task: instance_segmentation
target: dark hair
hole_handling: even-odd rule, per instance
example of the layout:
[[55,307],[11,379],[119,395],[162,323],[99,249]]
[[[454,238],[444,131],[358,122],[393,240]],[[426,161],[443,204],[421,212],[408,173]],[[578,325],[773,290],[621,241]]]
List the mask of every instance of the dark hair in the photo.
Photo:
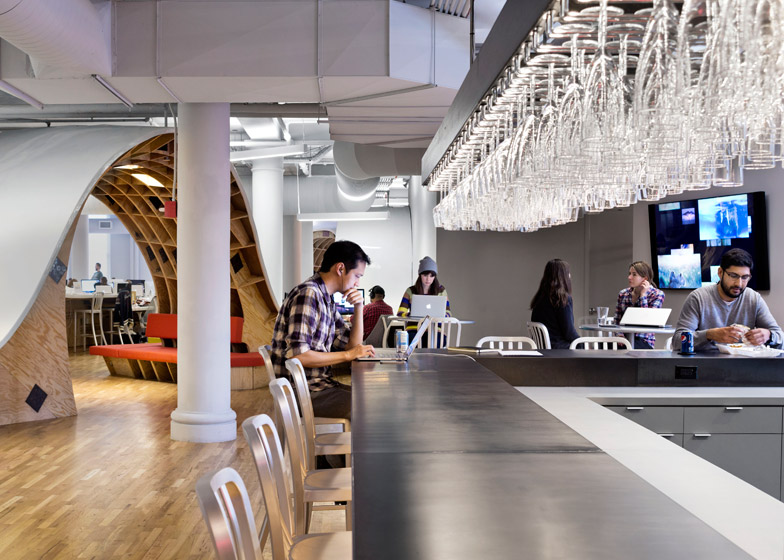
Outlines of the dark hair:
[[[436,274],[432,271],[421,271],[423,272],[417,275],[417,279],[414,285],[412,290],[412,294],[421,295],[437,295],[445,289],[440,283]],[[424,287],[421,280],[421,275],[427,272],[433,272],[434,276],[433,282],[431,283],[430,288],[431,292],[427,293],[424,291]]]
[[555,308],[562,308],[567,306],[571,292],[571,282],[569,272],[569,266],[566,261],[559,259],[553,259],[546,264],[543,275],[538,290],[531,301],[530,306],[532,309],[541,302],[548,300]]
[[381,286],[377,285],[371,288],[369,294],[371,299],[372,299],[377,296],[379,296],[383,298],[385,297],[385,291]]
[[349,271],[357,268],[359,263],[363,262],[368,265],[371,263],[369,256],[364,252],[360,246],[355,243],[350,241],[343,240],[332,243],[325,251],[319,272],[329,272],[333,265],[339,263],[343,263]]
[[95,263],[97,267],[101,268],[101,263],[99,262],[97,263]]
[[748,267],[750,270],[753,269],[753,260],[750,254],[745,250],[737,248],[733,248],[722,255],[720,265],[721,269],[725,271],[730,267],[734,266],[741,267]]
[[638,275],[649,281],[649,283],[655,287],[657,287],[654,278],[654,273],[652,268],[647,262],[643,261],[635,261],[629,265],[631,269],[632,267]]

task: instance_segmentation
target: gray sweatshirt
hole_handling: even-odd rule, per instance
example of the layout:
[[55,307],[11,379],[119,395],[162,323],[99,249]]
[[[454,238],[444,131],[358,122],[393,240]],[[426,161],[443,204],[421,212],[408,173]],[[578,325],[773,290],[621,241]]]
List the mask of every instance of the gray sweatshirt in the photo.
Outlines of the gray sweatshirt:
[[779,347],[784,339],[781,330],[760,294],[747,287],[738,298],[729,304],[720,298],[718,284],[697,288],[687,297],[680,314],[673,340],[673,349],[679,348],[681,333],[687,330],[694,332],[695,350],[706,350],[714,346],[715,342],[707,340],[706,333],[708,329],[729,326],[735,324],[745,325],[752,329],[757,328],[765,328],[771,331],[770,345]]

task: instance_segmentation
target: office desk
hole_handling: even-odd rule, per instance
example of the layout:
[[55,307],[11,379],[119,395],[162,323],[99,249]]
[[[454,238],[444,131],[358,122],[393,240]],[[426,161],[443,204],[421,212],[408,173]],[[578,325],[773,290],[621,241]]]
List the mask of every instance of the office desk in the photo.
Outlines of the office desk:
[[638,333],[651,333],[657,335],[661,334],[668,335],[673,335],[676,329],[672,327],[657,328],[653,327],[642,327],[619,325],[584,324],[579,326],[579,329],[594,332],[605,332],[613,335],[622,334],[633,346],[634,340],[634,335]]
[[352,423],[354,514],[354,559],[460,560],[464,559],[555,558],[608,559],[749,558],[742,550],[469,357],[422,352],[414,355],[406,365],[356,362],[352,365],[353,405]]

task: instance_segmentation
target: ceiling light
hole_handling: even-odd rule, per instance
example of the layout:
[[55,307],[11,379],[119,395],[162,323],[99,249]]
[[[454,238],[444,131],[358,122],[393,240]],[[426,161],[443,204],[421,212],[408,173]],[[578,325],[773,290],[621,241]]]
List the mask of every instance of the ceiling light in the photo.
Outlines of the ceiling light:
[[131,165],[116,166],[115,169],[136,169],[140,168],[140,166],[135,164],[129,164]]
[[154,178],[149,175],[141,173],[133,173],[132,176],[137,179],[144,183],[145,185],[153,187],[165,187],[161,182]]
[[297,215],[297,221],[304,222],[329,221],[383,221],[389,219],[389,211],[383,211],[381,212],[354,212],[332,213],[310,213]]

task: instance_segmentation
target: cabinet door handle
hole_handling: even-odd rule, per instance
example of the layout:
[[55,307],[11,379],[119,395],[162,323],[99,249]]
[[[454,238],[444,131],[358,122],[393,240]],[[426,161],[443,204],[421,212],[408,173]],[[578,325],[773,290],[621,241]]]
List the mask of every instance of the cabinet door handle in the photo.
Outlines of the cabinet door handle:
[[640,406],[627,406],[626,409],[628,411],[639,411],[644,410],[644,407]]
[[694,437],[705,438],[711,437],[711,434],[709,433],[694,433],[693,435]]
[[670,438],[674,437],[675,434],[673,433],[659,433],[660,436],[666,438]]
[[743,407],[741,406],[726,406],[725,409],[725,411],[738,411],[743,410]]

